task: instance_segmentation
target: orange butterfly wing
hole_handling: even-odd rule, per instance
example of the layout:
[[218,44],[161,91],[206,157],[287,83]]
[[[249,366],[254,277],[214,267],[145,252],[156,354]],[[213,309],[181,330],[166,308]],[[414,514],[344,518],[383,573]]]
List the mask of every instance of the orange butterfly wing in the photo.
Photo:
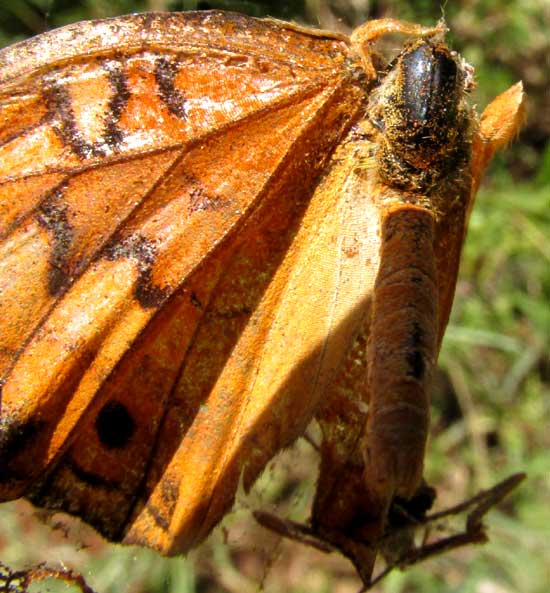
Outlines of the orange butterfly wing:
[[[276,23],[217,13],[181,15],[143,15],[72,26],[0,53],[1,202],[0,306],[13,315],[0,318],[2,391],[0,495],[5,500],[24,495],[38,504],[79,514],[111,539],[142,543],[168,553],[181,552],[202,540],[231,505],[241,473],[247,488],[275,451],[291,443],[315,414],[323,427],[321,475],[313,515],[314,526],[341,531],[343,545],[337,544],[360,568],[373,561],[369,535],[347,530],[368,507],[363,442],[367,404],[373,388],[366,379],[366,344],[372,328],[372,302],[389,212],[383,207],[387,189],[370,166],[373,134],[352,126],[364,113],[370,82],[368,52],[362,67],[347,42]],[[440,317],[427,320],[439,343],[448,319],[467,216],[482,170],[501,140],[491,136],[496,125],[482,119],[480,131],[473,130],[472,185],[465,174],[455,200],[433,220],[433,253]],[[521,89],[503,104],[512,117],[501,137],[510,138],[516,128]],[[383,20],[377,28],[423,34],[418,26]],[[372,517],[378,530],[385,515]]]
[[[142,15],[67,27],[2,52],[0,102],[3,142],[0,148],[1,217],[0,306],[11,313],[1,319],[2,425],[1,497],[5,500],[25,495],[40,505],[79,514],[113,540],[134,524],[128,537],[166,551],[180,551],[203,537],[231,503],[240,470],[221,456],[238,427],[254,365],[249,344],[245,348],[248,365],[226,363],[258,303],[296,231],[312,185],[335,144],[361,107],[364,91],[343,66],[347,48],[338,40],[309,35],[276,23],[214,13],[182,15]],[[308,416],[293,430],[284,430],[281,446],[297,436]],[[221,371],[229,384],[223,389],[217,385]],[[266,449],[261,456],[269,459],[276,449]],[[266,338],[257,329],[255,344]]]

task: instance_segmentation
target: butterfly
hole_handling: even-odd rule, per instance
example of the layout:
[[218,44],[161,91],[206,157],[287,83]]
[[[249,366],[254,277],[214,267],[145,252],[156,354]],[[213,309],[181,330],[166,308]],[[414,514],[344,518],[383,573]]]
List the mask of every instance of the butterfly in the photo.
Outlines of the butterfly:
[[[420,487],[428,426],[431,376],[450,311],[467,220],[483,172],[495,151],[515,136],[521,124],[524,96],[520,82],[494,100],[479,118],[466,99],[473,82],[473,69],[444,44],[444,25],[429,28],[390,19],[367,22],[348,37],[271,20],[208,10],[177,14],[151,13],[75,24],[0,51],[0,501],[25,497],[36,505],[80,516],[108,539],[147,546],[172,556],[198,545],[231,507],[240,481],[248,490],[272,456],[303,434],[313,418],[322,428],[320,471],[311,522],[315,533],[351,558],[367,583],[392,500],[413,498]],[[391,64],[374,49],[377,38],[397,32],[410,38]]]

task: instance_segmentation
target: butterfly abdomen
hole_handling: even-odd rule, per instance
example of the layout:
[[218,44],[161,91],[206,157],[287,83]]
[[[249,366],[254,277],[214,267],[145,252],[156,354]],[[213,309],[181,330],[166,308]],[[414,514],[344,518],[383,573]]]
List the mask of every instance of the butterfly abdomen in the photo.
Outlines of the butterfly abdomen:
[[429,423],[429,388],[432,372],[437,355],[437,333],[438,329],[436,268],[433,253],[434,221],[433,213],[421,207],[406,205],[387,214],[383,223],[379,271],[375,287],[372,316],[373,320],[367,348],[368,378],[370,396],[365,463],[367,482],[374,491],[390,497],[396,494],[407,497],[411,496],[419,485],[422,475],[424,451]]

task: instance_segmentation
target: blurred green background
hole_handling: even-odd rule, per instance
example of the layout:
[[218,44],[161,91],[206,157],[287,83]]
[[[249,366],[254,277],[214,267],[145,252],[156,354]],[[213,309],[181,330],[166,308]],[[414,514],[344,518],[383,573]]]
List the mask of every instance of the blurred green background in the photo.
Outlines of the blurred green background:
[[[490,99],[516,81],[523,79],[528,96],[528,121],[516,142],[496,159],[478,195],[464,251],[452,318],[445,338],[434,395],[434,421],[427,462],[427,480],[438,488],[438,508],[452,504],[516,471],[527,471],[528,479],[516,493],[489,516],[491,542],[482,547],[464,549],[391,576],[375,590],[388,593],[547,593],[550,589],[550,91],[550,3],[546,0],[464,0],[442,4],[429,0],[315,0],[277,1],[223,0],[216,1],[124,0],[2,0],[0,7],[0,47],[69,22],[148,10],[179,10],[219,8],[261,16],[268,15],[346,32],[367,19],[391,16],[432,25],[443,13],[451,29],[450,44],[475,66],[478,86],[473,99],[482,109]],[[355,593],[360,586],[349,563],[276,538],[250,522],[250,509],[273,507],[280,514],[304,521],[315,484],[315,454],[304,440],[269,466],[249,498],[240,498],[235,510],[204,545],[185,559],[164,559],[150,551],[107,545],[81,525],[38,513],[21,501],[0,506],[0,562],[16,569],[45,560],[77,568],[97,593],[253,593]],[[71,591],[66,585],[53,582],[32,586],[30,591]]]

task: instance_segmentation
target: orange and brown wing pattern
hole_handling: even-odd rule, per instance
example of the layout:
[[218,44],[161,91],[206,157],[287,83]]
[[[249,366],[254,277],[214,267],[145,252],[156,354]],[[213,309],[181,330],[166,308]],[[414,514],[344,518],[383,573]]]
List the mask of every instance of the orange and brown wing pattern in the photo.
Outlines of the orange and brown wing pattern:
[[[169,554],[181,552],[200,542],[231,506],[241,476],[247,489],[270,458],[300,435],[314,416],[322,424],[321,469],[311,530],[352,559],[366,584],[393,496],[412,497],[421,480],[429,417],[429,385],[452,301],[467,219],[482,172],[494,151],[515,134],[521,119],[522,90],[516,86],[488,108],[479,122],[464,98],[468,74],[462,61],[443,44],[443,26],[428,29],[391,19],[364,24],[349,39],[272,22],[216,12],[138,15],[71,26],[0,52],[0,374],[2,386],[0,437],[0,499],[26,496],[38,505],[78,514],[112,540],[143,544]],[[386,71],[369,44],[388,31],[415,36]]]
[[[229,437],[214,421],[213,444],[195,421],[231,351],[295,233],[312,187],[327,157],[362,105],[361,87],[342,66],[347,48],[338,40],[307,34],[276,23],[217,13],[144,15],[77,25],[56,31],[4,51],[0,58],[0,118],[2,141],[0,148],[0,308],[8,313],[0,317],[2,393],[2,499],[26,495],[40,504],[80,514],[112,539],[120,539],[142,503],[162,533],[157,542],[143,526],[141,540],[166,551],[175,545],[166,535],[182,479],[200,495],[199,466],[181,467],[175,456],[178,481],[166,470],[183,436],[199,432],[204,447],[223,447]],[[223,395],[228,414],[236,412],[240,392],[237,378]],[[148,499],[159,481],[163,492],[157,507]],[[212,419],[225,412],[222,407],[212,406]],[[223,504],[231,502],[231,484]],[[205,478],[216,485],[216,473]],[[172,539],[180,529],[170,529]]]

